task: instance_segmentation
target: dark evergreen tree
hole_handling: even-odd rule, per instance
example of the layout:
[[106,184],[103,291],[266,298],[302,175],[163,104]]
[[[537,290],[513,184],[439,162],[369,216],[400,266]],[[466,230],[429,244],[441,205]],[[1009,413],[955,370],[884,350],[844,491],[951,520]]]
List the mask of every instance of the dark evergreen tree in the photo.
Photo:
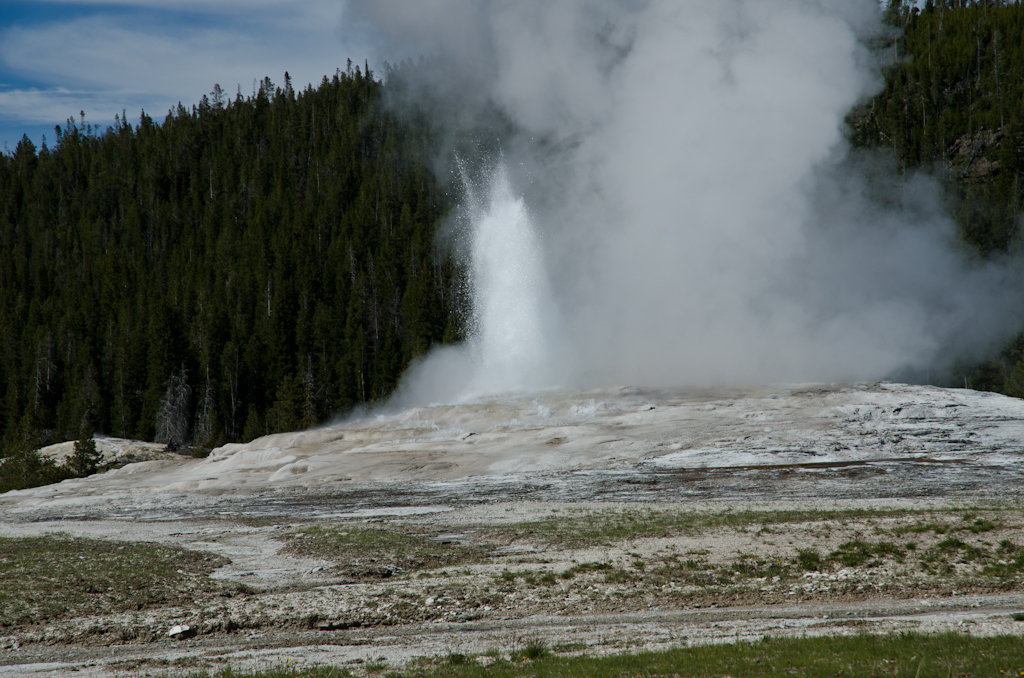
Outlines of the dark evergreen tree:
[[81,478],[95,473],[103,456],[97,449],[91,427],[84,427],[81,435],[74,445],[73,452],[67,462],[68,468]]

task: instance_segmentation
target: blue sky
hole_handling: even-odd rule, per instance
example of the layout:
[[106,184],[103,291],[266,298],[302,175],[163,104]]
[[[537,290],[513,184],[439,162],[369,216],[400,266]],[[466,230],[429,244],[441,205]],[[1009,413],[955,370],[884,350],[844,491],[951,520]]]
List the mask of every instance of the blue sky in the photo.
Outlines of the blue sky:
[[137,122],[142,109],[159,122],[179,101],[190,107],[217,84],[233,96],[239,86],[244,96],[252,93],[254,81],[267,76],[280,84],[287,70],[298,90],[345,66],[348,57],[359,64],[372,56],[367,41],[346,22],[343,0],[111,0],[105,3],[73,0],[0,0],[0,142],[12,150],[25,133],[38,147],[44,134],[52,144],[55,126],[85,111],[85,121],[104,128],[114,124],[114,115],[126,111],[129,121]]

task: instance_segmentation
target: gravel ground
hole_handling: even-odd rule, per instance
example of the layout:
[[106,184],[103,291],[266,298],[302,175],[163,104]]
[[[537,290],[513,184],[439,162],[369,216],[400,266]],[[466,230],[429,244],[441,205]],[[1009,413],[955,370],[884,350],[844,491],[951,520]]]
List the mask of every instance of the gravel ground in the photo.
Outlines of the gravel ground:
[[[1023,401],[967,391],[887,384],[677,392],[625,389],[525,397],[395,414],[216,450],[209,460],[153,460],[88,479],[0,496],[0,534],[16,540],[61,533],[54,554],[95,539],[154,549],[148,557],[217,565],[210,574],[182,567],[167,603],[90,585],[88,572],[63,585],[96,589],[94,610],[83,603],[29,622],[0,626],[0,675],[154,675],[207,668],[337,663],[357,670],[452,653],[510,652],[537,639],[562,652],[608,653],[785,635],[958,629],[980,634],[1019,633],[1024,626],[1010,615],[1024,610],[1024,518],[1017,441],[1024,429]],[[5,576],[16,582],[16,564],[4,555]],[[122,564],[96,557],[96,571]],[[189,625],[186,634],[168,635],[174,625]]]

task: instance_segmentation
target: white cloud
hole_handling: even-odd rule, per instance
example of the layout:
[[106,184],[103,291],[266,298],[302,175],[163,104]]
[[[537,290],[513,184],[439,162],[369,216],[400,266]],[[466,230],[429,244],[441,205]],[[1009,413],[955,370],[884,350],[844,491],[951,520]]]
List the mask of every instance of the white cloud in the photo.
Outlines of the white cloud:
[[[350,57],[361,62],[367,51],[355,32],[342,37],[342,4],[325,0],[315,2],[271,1],[164,2],[157,0],[120,0],[114,4],[139,9],[168,10],[154,13],[107,11],[62,21],[11,27],[0,32],[0,61],[7,72],[32,85],[0,89],[0,122],[57,123],[82,109],[91,121],[106,125],[124,108],[134,119],[142,108],[158,119],[179,101],[192,105],[217,82],[233,96],[237,85],[246,95],[251,93],[253,82],[267,76],[279,84],[288,70],[297,89],[331,74]],[[77,4],[75,0],[64,0],[63,4]]]

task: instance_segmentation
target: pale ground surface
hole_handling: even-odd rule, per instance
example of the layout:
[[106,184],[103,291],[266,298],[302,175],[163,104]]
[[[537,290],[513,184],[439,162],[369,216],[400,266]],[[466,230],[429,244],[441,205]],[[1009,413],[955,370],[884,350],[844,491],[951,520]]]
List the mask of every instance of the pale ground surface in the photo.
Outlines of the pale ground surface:
[[[133,464],[97,476],[0,496],[0,535],[29,536],[52,532],[114,540],[149,541],[219,554],[232,560],[213,576],[245,583],[253,592],[221,603],[75,618],[0,631],[0,675],[136,675],[203,667],[325,663],[402,662],[425,656],[510,650],[532,639],[591,654],[753,638],[769,634],[810,634],[897,630],[969,629],[971,633],[1019,633],[1023,626],[1008,615],[1024,609],[1024,589],[1014,580],[995,582],[980,575],[983,564],[1006,563],[997,545],[1007,540],[1023,544],[1024,401],[987,393],[883,383],[696,390],[617,389],[498,398],[472,404],[418,409],[308,432],[277,435],[216,450],[208,459],[164,458]],[[304,555],[293,550],[295,530],[314,524],[384,529],[467,547],[477,555],[463,563],[425,570],[387,565],[387,578],[353,575],[344,553]],[[514,524],[555,519],[571,530],[642,506],[662,515],[710,515],[747,510],[770,512],[747,524],[668,529],[665,535],[573,541],[571,535],[523,532]],[[900,552],[847,568],[838,562],[785,576],[719,577],[740,562],[793,563],[799,549],[813,549],[824,557],[850,542],[897,545]],[[778,511],[847,511],[890,508],[893,513],[773,520]],[[175,643],[165,634],[174,623],[191,624],[199,636]],[[602,567],[563,578],[560,574],[589,562]],[[964,545],[949,551],[951,534]],[[989,523],[969,530],[980,515]]]
[[[122,465],[138,462],[181,457],[175,453],[166,451],[166,445],[162,444],[104,436],[94,436],[96,447],[101,456],[99,463],[100,467]],[[44,447],[39,450],[41,456],[52,459],[59,464],[65,464],[74,452],[75,441],[67,441]]]

